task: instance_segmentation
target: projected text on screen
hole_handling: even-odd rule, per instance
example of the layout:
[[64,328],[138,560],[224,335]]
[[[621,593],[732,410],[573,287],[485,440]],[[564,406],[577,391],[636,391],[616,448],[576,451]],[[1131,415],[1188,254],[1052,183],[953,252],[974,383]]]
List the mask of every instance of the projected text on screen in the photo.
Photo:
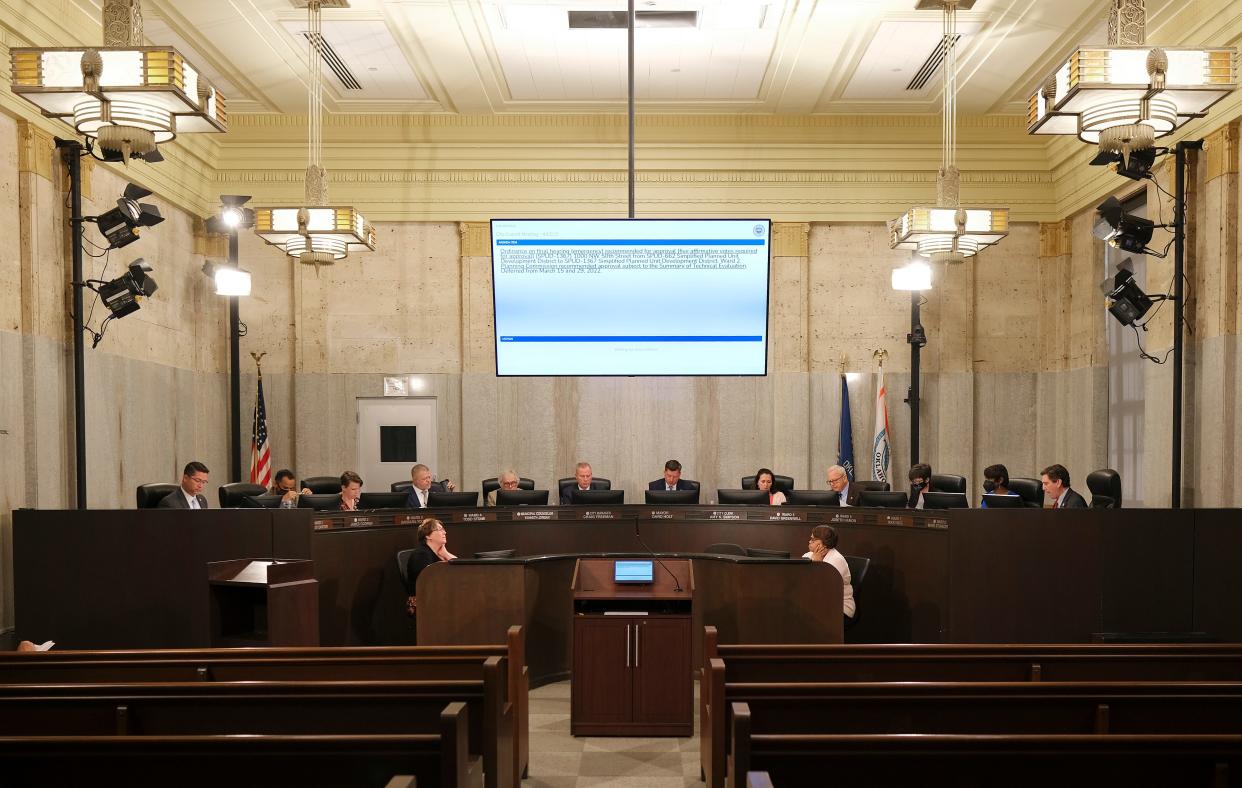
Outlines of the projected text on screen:
[[762,375],[766,373],[770,221],[764,220],[498,220],[492,220],[493,281],[498,375]]

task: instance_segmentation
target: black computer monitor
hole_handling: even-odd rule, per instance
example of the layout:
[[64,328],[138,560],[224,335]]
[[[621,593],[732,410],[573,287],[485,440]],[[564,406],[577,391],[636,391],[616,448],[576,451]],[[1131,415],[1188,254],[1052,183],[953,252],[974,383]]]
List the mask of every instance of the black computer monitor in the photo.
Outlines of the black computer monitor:
[[531,490],[519,489],[511,490],[502,488],[497,491],[497,506],[528,505],[544,506],[548,504],[548,490]]
[[651,505],[690,505],[699,503],[699,488],[687,490],[645,490],[645,503]]
[[718,500],[720,504],[729,504],[734,505],[741,504],[768,505],[770,500],[768,491],[758,490],[718,489]]
[[858,500],[859,506],[863,507],[906,508],[908,501],[906,493],[902,491],[891,491],[865,490],[860,492]]
[[574,488],[571,499],[573,504],[592,505],[619,505],[624,503],[624,490],[600,489],[581,490]]
[[264,494],[256,496],[244,496],[239,504],[240,508],[279,508],[283,495]]
[[408,492],[361,492],[359,502],[359,509],[367,510],[382,509],[404,508],[408,500]]
[[310,508],[319,511],[324,511],[339,510],[341,501],[340,493],[334,493],[332,494],[304,494],[299,496],[299,508]]
[[787,504],[805,506],[840,506],[840,494],[832,490],[791,490],[785,494]]
[[493,560],[513,558],[516,556],[516,548],[493,550],[476,552],[472,555],[475,559],[484,560]]
[[937,509],[970,508],[966,493],[926,491],[922,496],[924,509]]
[[477,507],[479,493],[475,491],[443,492],[433,491],[429,492],[428,508],[450,508]]
[[791,557],[789,552],[785,551],[769,549],[745,547],[747,557],[755,558],[788,559]]
[[981,499],[986,504],[986,508],[1026,508],[1026,503],[1022,497],[1016,494],[1010,495],[984,494]]

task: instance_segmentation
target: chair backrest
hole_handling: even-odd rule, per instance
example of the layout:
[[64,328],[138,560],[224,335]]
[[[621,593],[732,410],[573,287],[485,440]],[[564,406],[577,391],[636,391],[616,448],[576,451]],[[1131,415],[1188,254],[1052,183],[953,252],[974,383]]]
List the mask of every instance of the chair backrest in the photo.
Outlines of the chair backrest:
[[1011,478],[1008,489],[1018,494],[1024,500],[1026,507],[1042,508],[1044,500],[1044,494],[1041,482],[1038,479],[1024,478]]
[[[780,491],[787,493],[795,488],[793,477],[778,474],[774,474],[773,488]],[[741,477],[741,489],[752,490],[757,489],[757,480],[755,475]]]
[[708,546],[703,552],[707,554],[720,555],[725,555],[746,556],[747,552],[745,548],[738,544],[732,543],[715,543]]
[[1093,471],[1088,474],[1086,478],[1087,485],[1092,495],[1091,508],[1122,508],[1122,492],[1120,476],[1116,470],[1106,468]]
[[761,558],[788,559],[791,557],[788,551],[760,548],[745,547],[746,557]]
[[[687,485],[692,489],[697,491],[701,489],[701,485],[699,481],[688,479],[681,479],[680,483]],[[651,481],[648,485],[648,489],[653,484],[661,485],[665,482],[662,478]],[[660,490],[664,490],[661,486]]]
[[[481,481],[481,494],[482,500],[486,501],[487,497],[489,493],[500,488],[498,477],[490,477]],[[536,488],[534,480],[519,476],[518,489],[532,490]]]
[[967,482],[964,476],[953,474],[933,474],[930,481],[932,491],[941,492],[961,493],[964,494],[967,492]]
[[142,509],[156,508],[160,502],[165,497],[178,489],[179,484],[159,483],[138,485],[136,492],[137,508]]
[[848,556],[844,556],[851,575],[851,586],[855,595],[858,595],[858,589],[866,575],[872,559],[866,557]]
[[857,480],[850,482],[850,486],[856,488],[861,491],[891,491],[890,483],[871,480]]
[[218,493],[220,508],[234,508],[246,505],[244,501],[246,497],[263,495],[268,491],[263,485],[244,483],[230,483],[219,486]]
[[[593,477],[591,485],[591,489],[596,490],[607,490],[611,489],[611,480],[599,477]],[[576,481],[576,477],[566,477],[558,480],[557,489],[559,494],[563,495],[566,488],[574,485]]]
[[299,489],[310,489],[312,494],[319,494],[340,493],[341,489],[340,477],[336,476],[316,476],[306,478],[301,480]]
[[413,487],[412,481],[407,480],[390,483],[390,492],[403,492],[408,494]]
[[400,549],[396,555],[396,559],[399,571],[403,584],[408,586],[408,581],[407,566],[410,554],[414,552],[416,548]]

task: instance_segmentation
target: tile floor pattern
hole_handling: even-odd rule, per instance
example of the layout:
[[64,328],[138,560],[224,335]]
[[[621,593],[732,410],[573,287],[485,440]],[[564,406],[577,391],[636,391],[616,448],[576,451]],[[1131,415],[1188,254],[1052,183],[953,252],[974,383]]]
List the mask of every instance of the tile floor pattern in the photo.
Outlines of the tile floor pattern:
[[524,788],[691,788],[701,788],[697,728],[697,684],[695,707],[696,736],[689,738],[664,738],[574,737],[570,735],[570,684],[566,680],[530,691],[530,777],[522,782]]

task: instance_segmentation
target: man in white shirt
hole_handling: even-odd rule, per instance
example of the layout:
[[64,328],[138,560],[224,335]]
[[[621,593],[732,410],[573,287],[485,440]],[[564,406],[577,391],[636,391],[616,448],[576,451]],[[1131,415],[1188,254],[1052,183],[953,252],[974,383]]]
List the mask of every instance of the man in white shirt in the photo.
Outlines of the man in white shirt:
[[209,479],[209,470],[202,462],[192,461],[185,466],[179,488],[163,498],[156,508],[173,509],[208,509],[207,499],[201,494]]
[[1059,464],[1054,464],[1041,471],[1041,483],[1047,499],[1052,502],[1050,508],[1058,509],[1067,508],[1087,508],[1087,504],[1084,498],[1078,493],[1070,488],[1070,477],[1066,468]]
[[574,483],[567,485],[561,489],[561,505],[567,505],[572,504],[572,493],[575,488],[581,490],[587,490],[591,489],[593,478],[593,472],[590,464],[585,462],[581,462],[576,465]]
[[432,474],[428,466],[420,463],[415,465],[411,468],[411,476],[412,488],[406,504],[407,508],[415,508],[420,509],[428,507],[429,495],[431,491],[444,492],[450,492],[455,490],[455,486],[449,479],[438,483],[432,481]]
[[839,494],[839,506],[856,506],[859,489],[851,490],[851,484],[846,470],[841,465],[833,465],[826,470],[826,481],[830,490]]

